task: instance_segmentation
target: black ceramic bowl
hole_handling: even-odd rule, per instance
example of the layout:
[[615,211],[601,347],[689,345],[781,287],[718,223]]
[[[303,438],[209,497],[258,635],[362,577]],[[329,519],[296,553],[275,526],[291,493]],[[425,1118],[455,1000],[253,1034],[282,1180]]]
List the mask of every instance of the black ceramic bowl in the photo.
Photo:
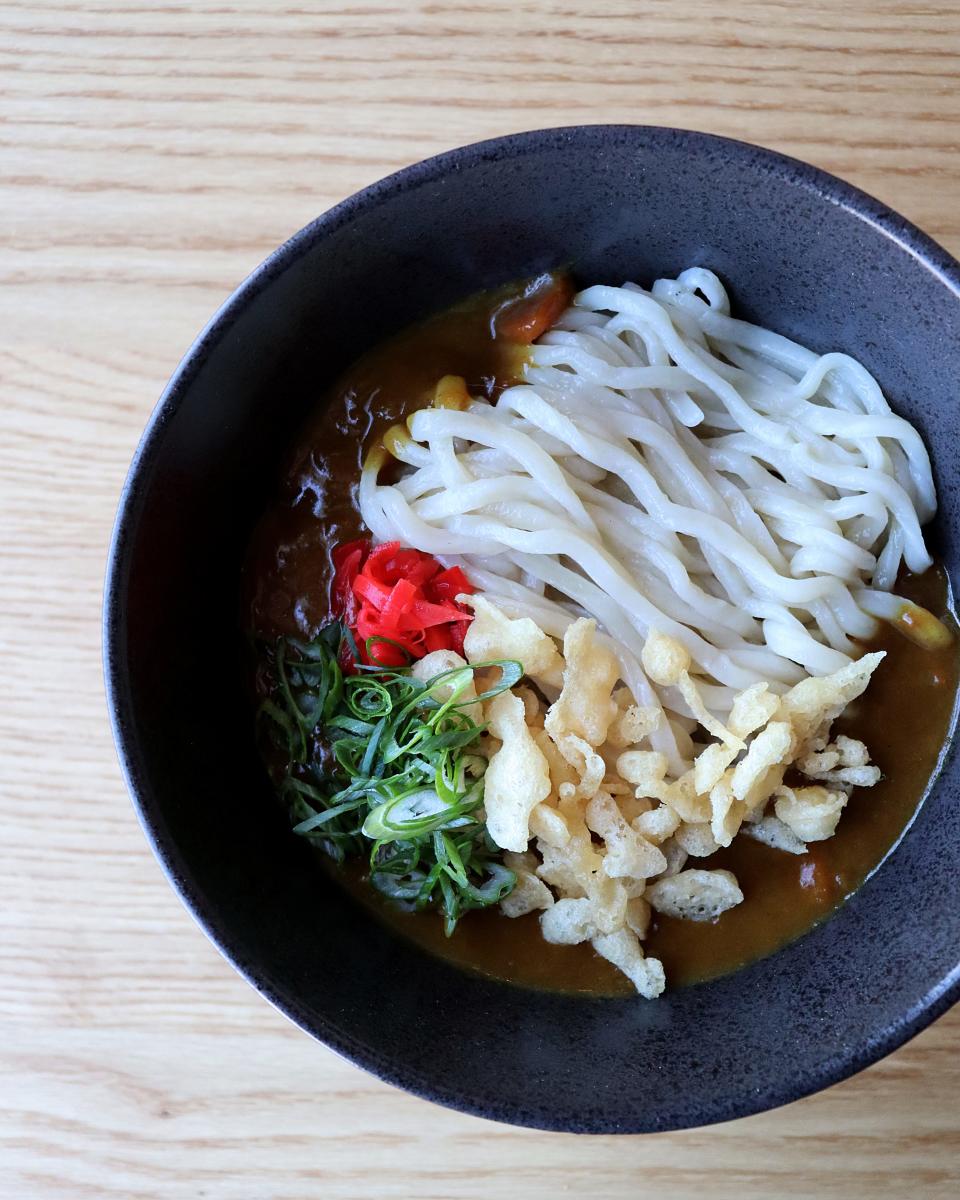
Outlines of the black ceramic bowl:
[[382,337],[479,289],[566,263],[581,281],[650,280],[694,264],[709,265],[730,286],[738,312],[822,351],[841,349],[859,357],[923,434],[933,454],[942,507],[936,539],[950,569],[956,569],[960,266],[926,236],[869,197],[818,170],[762,149],[701,134],[653,128],[600,126],[534,132],[470,146],[408,168],[339,205],[281,246],[231,297],[186,355],[158,405],[127,480],[112,549],[106,603],[106,674],[121,759],[145,829],[175,888],[221,950],[263,995],[308,1032],[377,1075],[432,1100],[490,1118],[557,1130],[602,1132],[666,1130],[738,1117],[792,1100],[845,1077],[899,1046],[960,995],[960,770],[947,763],[902,844],[842,910],[797,943],[731,977],[667,993],[655,1002],[583,998],[534,992],[475,977],[422,952],[382,927],[327,879],[278,813],[255,753],[239,662],[238,573],[252,523],[268,500],[284,446],[337,372]]

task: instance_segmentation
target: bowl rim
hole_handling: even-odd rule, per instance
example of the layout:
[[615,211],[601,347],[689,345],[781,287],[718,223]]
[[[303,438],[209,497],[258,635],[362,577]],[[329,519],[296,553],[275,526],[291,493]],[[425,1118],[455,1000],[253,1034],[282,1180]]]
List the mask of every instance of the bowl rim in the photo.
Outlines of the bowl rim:
[[[107,554],[102,611],[102,665],[108,711],[121,772],[146,839],[180,901],[219,952],[260,995],[302,1030],[357,1066],[414,1095],[470,1115],[521,1126],[561,1132],[636,1133],[684,1129],[736,1119],[777,1108],[839,1083],[893,1052],[932,1023],[960,999],[960,965],[886,1029],[819,1067],[810,1077],[796,1077],[750,1091],[733,1091],[716,1110],[661,1125],[650,1119],[592,1119],[589,1127],[510,1105],[492,1112],[470,1098],[468,1086],[454,1091],[420,1078],[416,1073],[373,1057],[367,1047],[337,1030],[325,1017],[307,1011],[295,996],[277,989],[258,966],[245,960],[235,938],[206,901],[169,836],[162,813],[144,785],[146,774],[133,729],[133,705],[127,672],[125,595],[137,525],[144,507],[139,485],[158,457],[166,425],[173,418],[213,346],[224,337],[258,294],[317,242],[390,197],[486,162],[524,156],[546,145],[579,144],[600,145],[609,138],[636,138],[638,151],[668,143],[696,154],[724,149],[748,165],[808,191],[818,200],[836,205],[868,225],[913,257],[960,301],[960,263],[931,237],[875,197],[812,164],[750,142],[695,130],[664,126],[620,123],[557,126],[508,134],[459,146],[401,168],[340,201],[293,234],[256,266],[213,314],[182,357],[158,399],[137,446],[121,490]],[[939,776],[949,754],[949,740],[933,776]]]

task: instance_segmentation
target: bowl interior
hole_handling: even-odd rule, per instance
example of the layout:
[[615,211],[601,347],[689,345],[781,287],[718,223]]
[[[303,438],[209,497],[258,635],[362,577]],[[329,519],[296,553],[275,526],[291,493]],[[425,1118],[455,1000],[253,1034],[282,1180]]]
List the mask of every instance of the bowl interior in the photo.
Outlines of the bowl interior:
[[445,155],[378,184],[301,232],[254,275],[209,325],[174,377],[139,453],[123,501],[107,591],[107,672],[121,752],[148,834],[184,899],[226,953],[265,995],[302,1026],[373,1071],[430,1098],[489,1117],[550,1128],[609,1132],[669,1129],[733,1117],[795,1098],[841,1077],[896,1045],[956,996],[960,923],[960,808],[956,767],[947,766],[902,844],[839,914],[787,949],[730,977],[669,993],[656,1002],[587,999],[531,992],[464,973],[393,936],[331,884],[279,813],[255,753],[240,654],[237,577],[252,524],[266,504],[288,441],[339,369],[384,336],[481,288],[564,264],[581,282],[651,280],[691,265],[709,265],[731,289],[736,311],[820,350],[854,353],[876,375],[897,409],[917,424],[933,454],[942,505],[934,540],[951,573],[956,569],[958,294],[956,265],[921,235],[839,181],[767,152],[703,135],[640,128],[596,127],[519,136]]

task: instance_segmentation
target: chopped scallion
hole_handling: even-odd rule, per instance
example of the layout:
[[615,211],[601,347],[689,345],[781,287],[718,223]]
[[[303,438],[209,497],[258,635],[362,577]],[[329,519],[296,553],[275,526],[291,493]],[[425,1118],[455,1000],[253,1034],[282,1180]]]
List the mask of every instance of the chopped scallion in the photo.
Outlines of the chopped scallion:
[[[266,649],[273,689],[260,707],[257,720],[283,762],[280,792],[288,806],[294,830],[337,861],[367,853],[372,884],[395,901],[418,908],[435,907],[441,911],[448,936],[465,911],[498,903],[515,885],[515,874],[502,864],[502,851],[491,841],[482,818],[484,757],[476,745],[486,727],[474,719],[477,704],[515,685],[524,673],[520,663],[509,660],[453,668],[422,682],[408,668],[359,664],[357,646],[349,630],[334,621],[310,642],[284,637]],[[501,678],[478,697],[467,695],[476,670],[496,666]],[[344,657],[356,663],[356,673],[345,676],[341,667]],[[376,660],[376,644],[381,638],[367,640],[367,657]]]

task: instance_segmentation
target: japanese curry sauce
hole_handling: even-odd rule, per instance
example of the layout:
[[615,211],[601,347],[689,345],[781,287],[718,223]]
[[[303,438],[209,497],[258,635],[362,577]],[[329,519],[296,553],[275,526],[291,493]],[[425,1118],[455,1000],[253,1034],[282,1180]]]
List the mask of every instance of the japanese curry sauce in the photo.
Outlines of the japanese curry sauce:
[[[911,820],[938,761],[949,727],[958,677],[957,643],[940,651],[923,650],[886,625],[870,647],[888,651],[865,696],[852,704],[833,730],[864,740],[884,776],[874,788],[855,790],[832,839],[811,845],[809,853],[799,858],[743,837],[695,866],[726,868],[736,873],[745,901],[708,924],[657,916],[643,950],[662,960],[671,986],[723,975],[792,941],[834,910],[880,863]],[[432,318],[369,352],[343,375],[297,445],[276,501],[255,530],[245,571],[244,618],[248,631],[264,639],[285,635],[312,636],[330,618],[331,548],[365,532],[354,501],[363,456],[387,428],[428,401],[439,378],[448,374],[464,376],[470,394],[492,398],[521,377],[526,348],[495,335],[495,310],[520,294],[517,287],[484,294]],[[329,867],[360,901],[401,934],[465,967],[520,984],[577,992],[626,995],[634,990],[627,979],[588,945],[556,946],[542,940],[536,914],[509,920],[494,909],[466,914],[449,940],[436,913],[402,913],[366,882],[363,861],[340,869]],[[897,590],[957,628],[948,608],[945,573],[937,565],[921,577],[904,575]]]

